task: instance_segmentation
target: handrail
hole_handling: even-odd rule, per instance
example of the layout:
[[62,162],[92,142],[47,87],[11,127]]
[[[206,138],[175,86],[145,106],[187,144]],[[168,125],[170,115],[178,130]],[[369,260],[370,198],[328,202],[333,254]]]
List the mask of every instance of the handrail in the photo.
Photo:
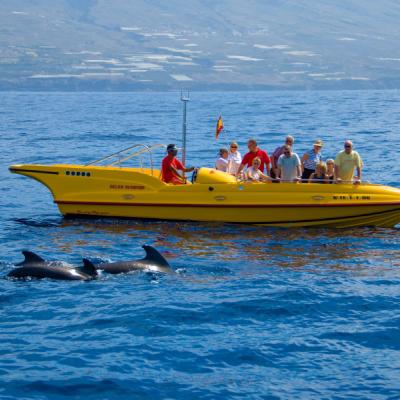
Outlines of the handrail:
[[[151,174],[153,177],[153,161],[152,150],[159,148],[166,148],[166,145],[162,144],[157,144],[150,146],[142,144],[135,144],[119,151],[106,156],[86,164],[85,166],[95,165],[105,161],[118,157],[117,161],[113,161],[105,166],[112,166],[119,165],[120,168],[122,163],[130,159],[146,152],[150,153],[149,154],[151,167]],[[142,147],[144,148],[131,154],[123,156],[123,153],[138,147]]]
[[152,158],[151,154],[151,150],[156,149],[154,148],[165,147],[166,149],[166,146],[162,144],[152,145],[154,146],[149,147],[145,145],[140,145],[140,144],[136,146],[142,146],[146,148],[144,149],[129,155],[128,156],[124,158],[109,164],[111,166],[118,164],[119,164],[128,160],[143,153],[149,150],[150,156]]
[[[277,183],[317,183],[322,184],[320,183],[331,184],[343,184],[366,185],[376,185],[367,180],[364,180],[357,182],[353,180],[335,180],[326,182],[318,179],[304,179],[298,178],[300,179],[287,180],[283,180],[279,178],[273,178],[269,176],[266,182],[263,183],[268,183],[272,182]],[[237,182],[249,182],[247,183],[256,182],[264,182],[262,181],[256,181],[237,176],[236,177]]]
[[293,182],[310,183],[322,183],[341,184],[370,184],[370,182],[368,181],[362,181],[360,180],[357,182],[353,180],[335,180],[337,179],[329,180],[328,178],[328,182],[323,181],[325,180],[315,179],[300,179],[296,181]]
[[140,146],[140,144],[136,144],[131,146],[114,153],[93,161],[87,164],[85,164],[85,166],[94,165],[101,162],[113,157],[125,151],[132,149],[132,148]]

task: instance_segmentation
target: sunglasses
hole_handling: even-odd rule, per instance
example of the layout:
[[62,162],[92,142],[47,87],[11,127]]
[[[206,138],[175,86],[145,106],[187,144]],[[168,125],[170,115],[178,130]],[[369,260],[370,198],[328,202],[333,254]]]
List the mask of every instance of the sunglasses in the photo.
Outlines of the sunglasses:
[[230,146],[230,148],[239,148],[236,146]]
[[351,148],[353,146],[349,145],[346,145],[343,147],[347,148]]

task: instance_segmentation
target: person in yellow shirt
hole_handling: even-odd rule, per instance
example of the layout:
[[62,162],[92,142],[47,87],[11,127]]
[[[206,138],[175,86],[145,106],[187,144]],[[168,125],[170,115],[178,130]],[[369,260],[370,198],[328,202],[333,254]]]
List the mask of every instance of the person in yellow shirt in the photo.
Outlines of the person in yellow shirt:
[[[344,150],[340,151],[337,155],[335,161],[335,175],[338,182],[342,181],[348,183],[348,182],[361,183],[361,172],[363,164],[362,160],[360,156],[357,152],[353,150],[353,143],[349,140],[344,141]],[[354,179],[354,171],[356,168],[357,174],[355,181]]]

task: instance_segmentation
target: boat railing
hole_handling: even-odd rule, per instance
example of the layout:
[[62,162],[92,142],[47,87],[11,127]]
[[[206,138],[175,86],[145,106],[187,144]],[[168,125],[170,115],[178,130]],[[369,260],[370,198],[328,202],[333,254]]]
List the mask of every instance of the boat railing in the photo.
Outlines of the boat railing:
[[[328,180],[328,182],[325,182],[319,179],[299,179],[298,182],[303,183],[322,183],[341,184],[351,184],[366,185],[370,185],[371,183],[370,181],[362,180],[364,181],[344,180],[331,180],[333,181]],[[296,183],[296,182],[297,181],[293,182]]]
[[[279,178],[272,178],[270,177],[267,182],[282,183],[290,183],[294,184],[301,183],[317,183],[322,184],[320,183],[333,184],[343,184],[366,185],[371,185],[373,184],[369,181],[365,180],[359,181],[358,182],[353,180],[336,180],[325,182],[319,179],[295,179],[290,181],[288,180],[282,180]],[[243,175],[241,176],[236,176],[237,182],[246,182],[250,183],[255,181],[246,179]]]
[[292,182],[294,183],[298,182],[303,183],[321,183],[340,184],[370,184],[370,182],[368,181],[364,181],[344,180],[329,180],[326,182],[322,180],[318,179],[299,179],[299,180]]
[[162,144],[157,144],[149,146],[142,144],[135,144],[116,152],[108,155],[99,159],[93,161],[89,163],[85,164],[85,166],[107,166],[105,167],[117,166],[122,167],[122,164],[131,159],[137,157],[139,158],[140,166],[143,170],[143,161],[140,156],[145,153],[148,153],[150,162],[151,175],[153,176],[154,167],[153,166],[153,156],[152,152],[156,149],[162,148],[166,148],[166,145]]

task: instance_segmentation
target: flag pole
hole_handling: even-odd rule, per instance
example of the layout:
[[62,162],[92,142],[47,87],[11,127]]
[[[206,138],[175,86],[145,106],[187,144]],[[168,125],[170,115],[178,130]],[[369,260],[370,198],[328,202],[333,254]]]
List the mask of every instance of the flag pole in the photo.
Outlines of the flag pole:
[[186,159],[186,143],[187,125],[187,121],[186,117],[187,113],[187,102],[190,101],[189,93],[188,91],[185,97],[182,91],[181,92],[181,100],[183,103],[183,114],[182,135],[182,161],[183,165],[185,165]]

